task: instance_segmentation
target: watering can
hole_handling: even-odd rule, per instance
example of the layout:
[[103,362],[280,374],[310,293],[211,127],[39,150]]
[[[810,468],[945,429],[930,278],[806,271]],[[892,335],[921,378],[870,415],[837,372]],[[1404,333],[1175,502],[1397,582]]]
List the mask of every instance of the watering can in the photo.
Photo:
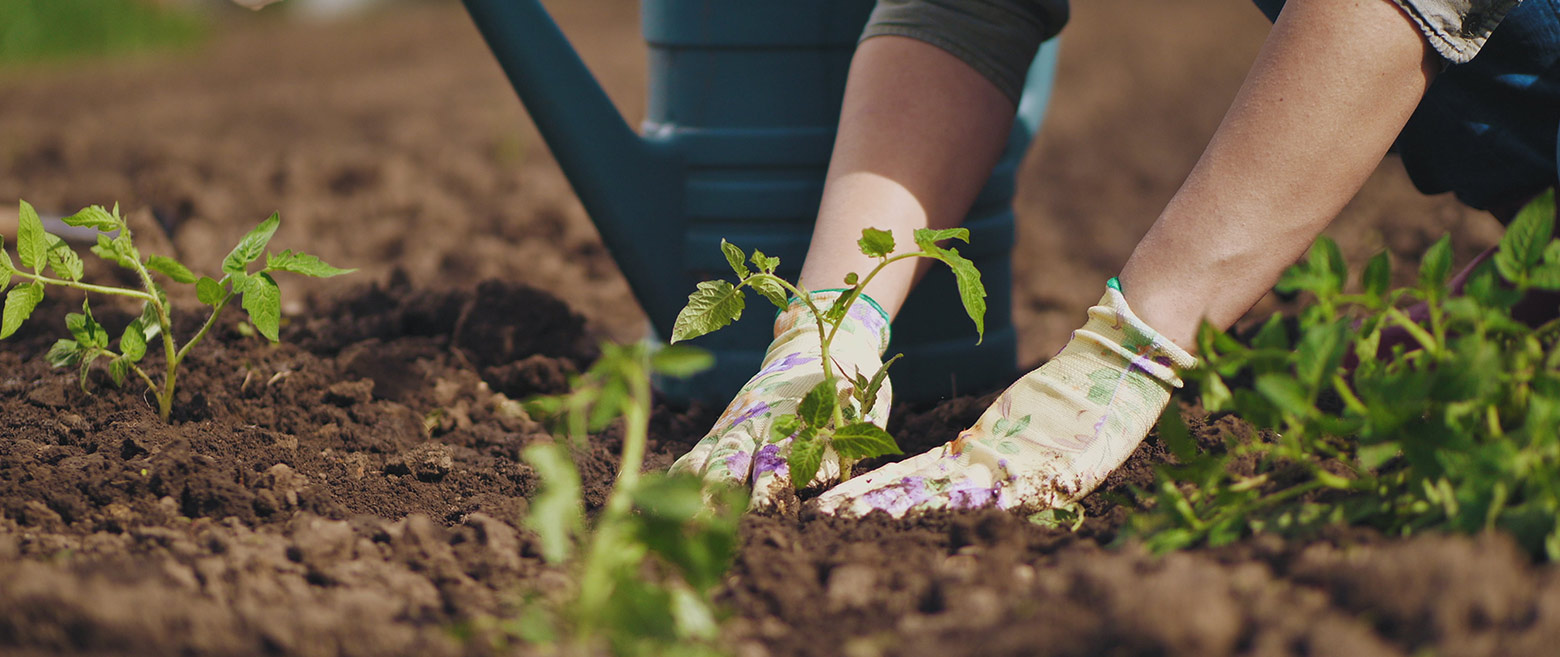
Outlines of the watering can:
[[[650,321],[653,340],[668,340],[676,316],[699,281],[733,276],[719,246],[722,239],[781,258],[780,274],[794,281],[807,250],[834,139],[850,58],[873,5],[873,0],[641,0],[642,32],[649,46],[647,115],[640,135],[630,128],[538,0],[463,0],[472,17],[585,208]],[[963,225],[970,230],[970,243],[958,247],[982,272],[989,294],[985,337],[978,346],[973,326],[961,310],[953,276],[939,266],[918,285],[895,321],[889,352],[906,354],[891,373],[898,399],[927,400],[1011,382],[1016,366],[1016,336],[1012,323],[1011,264],[1014,174],[1045,109],[1055,67],[1055,41],[1043,45],[1032,68],[1006,150]],[[749,295],[748,306],[739,322],[692,342],[714,353],[717,366],[693,379],[657,382],[669,397],[725,403],[756,370],[771,338],[773,309],[757,295]]]

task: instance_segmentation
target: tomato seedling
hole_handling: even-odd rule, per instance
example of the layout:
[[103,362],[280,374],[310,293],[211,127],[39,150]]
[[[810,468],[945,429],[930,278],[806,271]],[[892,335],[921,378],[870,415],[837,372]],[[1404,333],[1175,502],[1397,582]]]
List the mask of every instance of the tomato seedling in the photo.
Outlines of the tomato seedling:
[[820,307],[811,293],[775,274],[780,260],[756,250],[748,257],[740,248],[723,240],[721,249],[739,281],[735,284],[723,279],[700,282],[674,323],[672,343],[711,333],[739,319],[745,306],[744,288],[752,288],[783,311],[794,296],[810,309],[820,343],[823,379],[799,402],[796,413],[775,417],[770,442],[792,439],[787,460],[794,487],[801,489],[814,478],[829,448],[840,458],[841,478],[848,478],[852,466],[861,459],[903,452],[885,430],[863,419],[875,404],[888,369],[901,355],[888,359],[875,373],[844,372],[830,356],[830,349],[841,323],[866,286],[886,266],[904,260],[927,258],[942,262],[952,269],[964,308],[975,325],[978,336],[983,337],[986,293],[977,268],[955,248],[943,248],[936,243],[951,239],[968,242],[968,229],[918,229],[912,234],[918,250],[895,255],[895,239],[889,231],[866,228],[857,244],[864,255],[877,259],[877,264],[863,277],[852,271],[844,277],[844,290],[827,309]]
[[[238,296],[256,331],[274,343],[279,340],[280,291],[272,273],[289,272],[314,277],[331,277],[356,271],[332,267],[314,256],[289,250],[276,254],[264,252],[280,221],[275,213],[247,234],[222,262],[222,279],[198,276],[176,259],[159,255],[143,257],[133,242],[131,231],[115,205],[111,211],[95,205],[63,219],[64,224],[98,230],[93,255],[134,272],[142,283],[139,289],[85,283],[83,259],[61,238],[47,232],[33,206],[21,200],[17,244],[20,267],[13,262],[0,237],[0,291],[17,282],[6,295],[0,326],[0,340],[12,336],[44,298],[46,286],[73,288],[89,293],[126,297],[143,301],[141,314],[125,327],[114,350],[107,329],[94,319],[88,297],[80,313],[69,313],[64,320],[72,338],[58,340],[48,351],[45,358],[55,367],[78,366],[84,391],[92,364],[106,358],[109,376],[117,387],[133,374],[142,380],[156,399],[160,418],[166,422],[170,416],[180,364],[210,331],[229,302]],[[196,333],[180,346],[173,334],[173,310],[163,286],[153,279],[153,272],[174,283],[194,285],[198,301],[209,308],[209,315]],[[160,338],[163,345],[165,370],[160,384],[140,365],[151,342]],[[264,254],[266,264],[253,272],[249,268]]]

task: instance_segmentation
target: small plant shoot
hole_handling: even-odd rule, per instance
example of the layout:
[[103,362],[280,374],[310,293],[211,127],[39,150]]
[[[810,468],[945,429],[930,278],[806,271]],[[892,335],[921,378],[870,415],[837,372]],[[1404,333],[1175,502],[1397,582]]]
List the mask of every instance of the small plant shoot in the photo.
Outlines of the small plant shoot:
[[[279,340],[281,292],[272,274],[283,272],[326,278],[356,271],[332,267],[312,255],[291,251],[268,255],[265,250],[280,221],[275,213],[248,233],[223,261],[221,279],[199,276],[173,258],[160,255],[142,256],[116,204],[111,211],[94,205],[62,220],[67,225],[98,230],[91,252],[99,258],[133,272],[142,284],[138,289],[86,283],[83,259],[61,238],[47,232],[33,206],[21,200],[17,243],[18,265],[5,250],[0,237],[0,292],[8,289],[0,322],[0,340],[14,335],[44,298],[47,286],[71,288],[94,294],[125,297],[142,301],[141,314],[118,333],[117,350],[109,330],[94,319],[89,299],[83,302],[82,313],[69,313],[64,320],[72,337],[59,339],[44,356],[55,367],[78,367],[83,391],[93,363],[104,361],[113,384],[122,385],[132,374],[142,381],[155,398],[160,418],[166,422],[170,417],[180,365],[213,328],[225,307],[237,296],[255,329],[272,343]],[[173,334],[173,308],[159,278],[175,284],[194,285],[198,301],[208,308],[208,316],[197,332],[181,345]],[[164,371],[160,382],[140,365],[158,340],[163,345]],[[264,254],[264,265],[254,267]]]
[[902,453],[894,439],[878,426],[863,419],[874,405],[889,368],[901,355],[895,355],[873,373],[843,371],[830,356],[830,347],[843,320],[871,280],[890,263],[926,257],[944,263],[952,270],[964,308],[975,325],[978,338],[983,337],[986,293],[977,268],[955,248],[944,248],[937,243],[951,239],[968,242],[968,229],[917,229],[912,236],[918,250],[895,255],[896,242],[891,232],[867,227],[858,242],[861,253],[878,261],[864,277],[853,271],[844,277],[844,291],[826,308],[820,307],[812,294],[775,274],[780,260],[756,250],[749,256],[740,248],[723,240],[721,246],[727,261],[738,278],[735,284],[723,279],[700,282],[674,323],[672,342],[688,340],[716,331],[739,319],[745,307],[744,288],[751,288],[783,311],[793,296],[809,308],[820,340],[823,380],[805,395],[795,413],[776,417],[770,439],[773,443],[792,438],[787,460],[793,484],[799,491],[814,478],[830,448],[839,456],[842,478],[848,478],[853,465],[862,459]]
[[[1227,543],[1254,532],[1304,536],[1326,525],[1364,525],[1394,536],[1436,530],[1467,532],[1503,528],[1534,555],[1560,561],[1560,416],[1560,319],[1532,327],[1513,316],[1513,307],[1530,291],[1560,291],[1560,240],[1552,239],[1556,206],[1548,192],[1524,209],[1509,225],[1496,255],[1473,270],[1459,296],[1447,289],[1453,262],[1449,238],[1438,241],[1423,256],[1414,288],[1391,290],[1389,256],[1381,252],[1364,266],[1357,293],[1346,292],[1347,270],[1337,245],[1325,238],[1279,280],[1279,290],[1309,293],[1315,300],[1291,323],[1275,315],[1245,343],[1205,326],[1198,340],[1205,364],[1186,376],[1200,388],[1202,405],[1210,412],[1230,411],[1269,433],[1251,441],[1224,435],[1223,446],[1201,451],[1173,404],[1161,419],[1159,434],[1179,463],[1165,467],[1153,492],[1153,507],[1132,517],[1130,532],[1160,550]],[[1421,302],[1422,317],[1413,317],[1403,306]],[[1351,371],[1341,365],[1350,355],[1359,363]]]

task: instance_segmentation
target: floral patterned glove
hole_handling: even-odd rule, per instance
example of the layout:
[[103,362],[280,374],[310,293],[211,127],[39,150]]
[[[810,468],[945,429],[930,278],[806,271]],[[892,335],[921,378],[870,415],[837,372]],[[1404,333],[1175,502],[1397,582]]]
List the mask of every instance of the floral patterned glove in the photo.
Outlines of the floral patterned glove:
[[[767,508],[788,497],[780,495],[792,486],[785,457],[790,438],[777,443],[770,442],[772,422],[780,416],[794,413],[801,399],[823,379],[820,342],[811,310],[800,299],[794,299],[775,321],[775,335],[759,372],[745,384],[706,437],[672,466],[671,473],[687,472],[700,474],[706,482],[750,485],[753,491],[750,508]],[[842,386],[859,371],[870,377],[881,365],[881,355],[889,340],[889,320],[875,302],[863,295],[842,321],[829,350]],[[862,419],[884,426],[891,403],[891,385],[885,380],[874,405]],[[838,456],[830,449],[811,484],[829,485],[839,478]],[[813,291],[813,301],[820,309],[829,307],[842,290]]]
[[898,517],[912,510],[993,506],[1006,509],[1038,510],[1068,504],[1092,491],[1131,454],[1155,423],[1168,402],[1172,390],[1183,385],[1175,370],[1194,366],[1196,358],[1159,335],[1131,312],[1114,278],[1099,303],[1088,311],[1089,320],[1055,357],[1008,388],[972,427],[941,448],[871,471],[829,491],[819,498],[820,511],[853,516],[880,509]]

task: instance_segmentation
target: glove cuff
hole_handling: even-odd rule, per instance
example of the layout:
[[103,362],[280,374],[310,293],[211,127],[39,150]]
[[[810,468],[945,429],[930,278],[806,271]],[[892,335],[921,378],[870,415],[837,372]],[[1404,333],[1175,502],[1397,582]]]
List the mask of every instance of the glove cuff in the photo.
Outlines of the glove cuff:
[[[841,321],[838,336],[849,335],[867,341],[880,357],[886,349],[891,338],[890,318],[878,303],[863,292]],[[816,330],[812,309],[799,297],[792,297],[786,309],[778,313],[774,325],[774,336],[777,340],[792,330]],[[825,289],[810,291],[812,303],[821,310],[825,310],[833,304],[838,297],[845,293],[847,289]]]
[[1112,279],[1099,303],[1088,310],[1089,320],[1074,336],[1086,339],[1120,356],[1133,368],[1144,372],[1176,388],[1182,387],[1182,382],[1176,371],[1195,367],[1198,361],[1194,356],[1161,335],[1132,312],[1116,280]]

